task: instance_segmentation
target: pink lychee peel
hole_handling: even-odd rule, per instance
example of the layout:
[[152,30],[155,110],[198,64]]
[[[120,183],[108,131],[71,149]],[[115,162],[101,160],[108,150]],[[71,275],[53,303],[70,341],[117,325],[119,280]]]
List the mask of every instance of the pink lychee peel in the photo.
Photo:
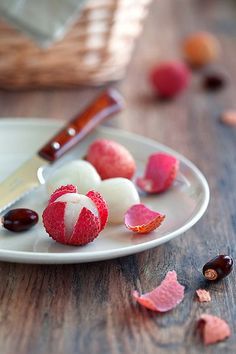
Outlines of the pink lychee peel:
[[125,226],[130,230],[137,233],[145,234],[150,232],[154,230],[159,227],[165,218],[165,215],[161,214],[150,209],[143,204],[137,204],[129,208],[125,214]]
[[184,296],[184,287],[178,282],[176,273],[174,270],[168,272],[166,276],[159,286],[150,292],[142,295],[139,295],[137,291],[134,291],[133,294],[134,299],[141,305],[151,310],[159,312],[165,312],[173,309],[183,300]]
[[179,161],[173,156],[163,153],[155,153],[149,156],[145,171],[144,177],[137,177],[136,183],[139,188],[148,193],[160,193],[165,191],[170,188],[174,181],[176,177],[179,167]]
[[201,332],[202,338],[205,345],[213,344],[224,340],[230,336],[231,335],[231,331],[229,326],[227,322],[219,317],[208,314],[202,314],[199,319],[198,322],[198,326]]

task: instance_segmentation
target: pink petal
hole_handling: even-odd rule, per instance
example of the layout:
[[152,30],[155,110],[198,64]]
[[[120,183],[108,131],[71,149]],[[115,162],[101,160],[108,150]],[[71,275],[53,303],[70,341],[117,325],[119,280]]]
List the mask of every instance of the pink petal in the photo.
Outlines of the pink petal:
[[200,289],[196,290],[196,293],[200,302],[209,302],[211,301],[211,297],[209,291],[207,291],[204,289]]
[[228,323],[222,319],[216,316],[214,316],[207,314],[202,314],[198,322],[199,326],[203,339],[204,344],[207,345],[216,343],[225,339],[231,335],[231,332]]
[[148,161],[145,172],[144,177],[137,178],[136,182],[139,187],[143,190],[148,193],[159,193],[164,191],[170,187],[175,179],[179,166],[179,161],[173,156],[167,154],[161,153],[156,153],[151,155],[150,154]]
[[137,291],[133,291],[133,296],[138,303],[149,309],[154,311],[165,312],[170,310],[177,306],[184,298],[184,287],[177,280],[177,275],[175,271],[169,271],[164,279],[159,286],[152,291],[142,295],[140,297]]
[[154,211],[153,211],[147,207],[143,204],[137,204],[129,208],[125,214],[125,226],[130,230],[134,232],[141,233],[148,233],[154,230],[161,225],[161,224],[165,217],[166,216]]

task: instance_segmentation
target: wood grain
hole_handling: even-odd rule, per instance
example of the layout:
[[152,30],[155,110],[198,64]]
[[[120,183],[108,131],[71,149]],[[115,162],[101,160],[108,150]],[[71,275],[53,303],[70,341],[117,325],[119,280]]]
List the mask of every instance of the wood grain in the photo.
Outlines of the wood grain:
[[[201,274],[202,264],[218,253],[226,253],[236,257],[236,194],[235,190],[236,162],[236,130],[219,123],[219,116],[222,110],[236,107],[235,99],[236,85],[236,6],[234,0],[167,0],[154,1],[143,34],[140,39],[125,79],[118,86],[127,99],[127,109],[108,124],[148,136],[168,145],[192,159],[206,175],[211,189],[211,199],[208,211],[201,221],[184,235],[158,248],[129,257],[91,264],[56,266],[24,265],[0,263],[0,351],[4,354],[43,354],[47,353],[64,354],[86,353],[101,354],[152,354],[157,353],[196,354],[200,352],[209,353],[236,353],[236,303],[235,299],[236,289],[235,272],[219,283],[206,284]],[[200,73],[195,73],[189,90],[172,102],[160,102],[152,95],[146,80],[148,68],[157,60],[178,57],[178,45],[185,34],[198,29],[209,30],[217,35],[223,48],[220,63],[230,73],[231,83],[222,91],[212,94],[203,91],[200,82]],[[57,119],[68,119],[85,106],[98,92],[101,88],[85,88],[76,90],[60,91],[0,92],[0,116],[53,117]],[[176,309],[163,315],[154,314],[136,305],[131,298],[131,291],[135,289],[147,291],[159,284],[166,271],[176,269],[180,281],[186,288],[185,300]],[[228,321],[232,330],[232,338],[220,344],[204,348],[196,332],[196,318],[205,312],[221,316]],[[199,304],[194,297],[195,289],[206,286],[212,294],[212,303]]]

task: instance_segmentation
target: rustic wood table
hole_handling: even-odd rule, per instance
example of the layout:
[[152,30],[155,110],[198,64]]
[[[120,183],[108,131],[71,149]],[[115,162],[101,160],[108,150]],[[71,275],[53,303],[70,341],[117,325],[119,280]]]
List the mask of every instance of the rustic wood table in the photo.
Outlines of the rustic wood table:
[[[53,266],[0,263],[0,353],[5,354],[74,354],[80,353],[103,354],[110,353],[114,354],[191,353],[236,353],[236,304],[234,295],[236,291],[235,272],[219,283],[206,284],[201,274],[201,269],[205,261],[219,253],[236,255],[236,193],[235,189],[236,175],[236,129],[220,124],[219,117],[222,110],[236,107],[235,99],[236,87],[236,5],[234,0],[168,0],[154,1],[142,35],[136,48],[125,79],[117,85],[127,101],[126,110],[107,124],[147,136],[172,147],[196,163],[209,180],[211,199],[207,213],[193,228],[180,237],[152,250],[128,257],[97,263]],[[207,93],[201,88],[201,73],[194,73],[191,86],[188,91],[172,102],[159,102],[151,93],[146,79],[148,68],[158,59],[179,57],[179,43],[182,37],[190,31],[201,29],[209,30],[217,35],[223,48],[220,63],[229,73],[231,79],[226,88],[216,93]],[[68,119],[94,97],[101,88],[83,88],[70,90],[56,90],[0,93],[0,116],[5,117],[46,117],[58,119]],[[145,310],[132,302],[131,293],[134,288],[140,288],[144,291],[149,291],[159,283],[167,271],[176,269],[180,281],[186,288],[185,300],[174,310],[162,315]],[[232,336],[226,341],[213,346],[203,347],[196,332],[196,319],[205,312],[221,316],[228,321],[232,330]],[[212,296],[212,303],[200,304],[195,299],[195,290],[200,287],[208,287]]]

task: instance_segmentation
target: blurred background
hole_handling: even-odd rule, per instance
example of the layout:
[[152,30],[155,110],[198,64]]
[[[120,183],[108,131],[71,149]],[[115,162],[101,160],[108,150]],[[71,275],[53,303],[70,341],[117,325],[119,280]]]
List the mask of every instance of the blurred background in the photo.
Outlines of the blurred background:
[[[37,117],[69,120],[86,106],[99,92],[108,86],[116,86],[126,98],[126,109],[119,116],[105,123],[148,136],[168,145],[187,155],[203,168],[202,153],[196,153],[188,148],[190,144],[200,144],[207,140],[209,136],[227,134],[227,141],[235,139],[234,132],[222,127],[219,122],[222,112],[235,109],[235,55],[236,47],[235,2],[231,0],[167,0],[163,1],[135,0],[92,0],[79,2],[65,0],[36,2],[38,1],[0,1],[0,9],[2,16],[0,27],[0,97],[1,117]],[[215,37],[220,50],[211,63],[193,70],[189,65],[190,79],[187,86],[177,95],[168,100],[161,100],[150,79],[150,72],[163,61],[178,61],[187,66],[183,45],[187,37],[203,31]],[[211,75],[213,67],[213,75],[221,81],[220,89],[207,90],[203,87],[205,68]],[[190,142],[186,130],[200,133],[193,135]],[[41,13],[48,13],[43,23]],[[172,134],[173,128],[179,134]],[[212,121],[218,122],[217,125],[212,125]]]
[[[178,114],[179,124],[190,115],[198,114],[199,107],[205,106],[209,93],[203,90],[201,84],[202,77],[198,73],[193,72],[191,83],[186,91],[173,101],[166,103],[160,102],[150,84],[149,76],[151,68],[164,60],[183,60],[182,44],[187,35],[200,31],[206,31],[216,36],[220,43],[221,51],[214,64],[220,65],[220,70],[226,71],[231,80],[222,91],[210,96],[212,101],[210,114],[215,116],[226,108],[233,108],[234,76],[235,38],[236,34],[235,19],[235,2],[230,0],[225,1],[215,0],[168,0],[164,1],[136,0],[123,1],[115,0],[90,0],[78,1],[70,0],[52,1],[23,1],[19,0],[7,1],[1,0],[0,5],[0,12],[2,16],[0,27],[0,81],[1,93],[0,98],[1,116],[34,117],[44,117],[60,119],[69,119],[87,104],[95,94],[105,86],[112,84],[119,88],[126,98],[128,109],[121,114],[119,121],[115,120],[111,123],[139,133],[139,122],[143,120],[148,106],[148,118],[145,129],[147,135],[157,137],[153,129],[153,119],[157,125],[159,141],[166,141],[171,127],[171,122]],[[164,128],[162,124],[163,120],[167,120]],[[146,134],[142,127],[141,133]]]

